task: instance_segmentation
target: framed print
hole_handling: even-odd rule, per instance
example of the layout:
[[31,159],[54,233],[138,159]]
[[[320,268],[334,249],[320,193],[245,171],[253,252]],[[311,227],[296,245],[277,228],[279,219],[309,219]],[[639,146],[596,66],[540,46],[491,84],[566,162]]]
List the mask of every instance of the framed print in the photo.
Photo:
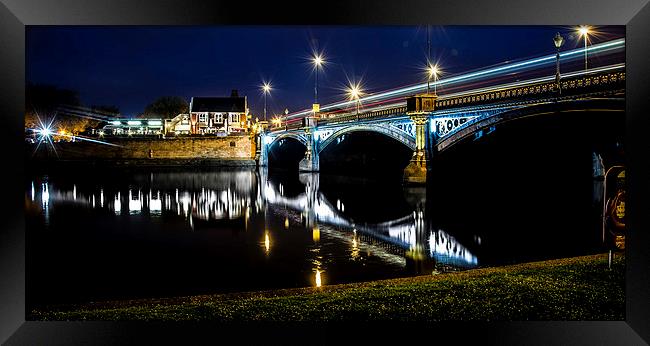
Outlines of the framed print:
[[443,334],[447,339],[495,344],[643,344],[649,342],[647,257],[645,153],[648,8],[646,1],[572,3],[420,2],[322,3],[316,13],[296,5],[166,1],[141,3],[1,1],[2,88],[7,206],[2,230],[2,340],[8,344],[147,343],[160,341],[177,343],[226,342],[234,337],[248,343],[269,341],[332,342],[344,334],[357,341],[400,339],[412,333]]

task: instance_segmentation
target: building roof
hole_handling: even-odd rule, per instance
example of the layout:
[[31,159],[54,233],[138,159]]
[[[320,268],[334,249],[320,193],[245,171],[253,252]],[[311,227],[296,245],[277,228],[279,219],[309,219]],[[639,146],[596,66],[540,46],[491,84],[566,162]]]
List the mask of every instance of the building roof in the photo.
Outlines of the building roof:
[[192,97],[190,105],[190,112],[233,112],[246,113],[246,97]]

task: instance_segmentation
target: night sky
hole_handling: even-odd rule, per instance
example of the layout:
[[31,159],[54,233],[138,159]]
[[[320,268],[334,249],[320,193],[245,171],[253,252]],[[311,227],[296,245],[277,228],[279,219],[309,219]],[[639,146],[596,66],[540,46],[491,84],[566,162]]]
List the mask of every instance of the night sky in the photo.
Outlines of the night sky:
[[[323,51],[326,63],[319,75],[319,102],[323,104],[345,99],[344,90],[348,80],[362,81],[366,92],[370,93],[426,81],[422,68],[426,65],[426,26],[325,26],[315,27],[301,26],[127,27],[44,26],[27,28],[26,44],[27,54],[26,77],[28,82],[50,84],[78,91],[84,105],[116,105],[124,116],[134,116],[142,112],[145,106],[160,96],[181,96],[189,100],[193,96],[229,96],[232,89],[238,89],[241,96],[246,94],[252,114],[262,114],[263,98],[260,86],[263,81],[270,81],[273,89],[267,100],[269,116],[287,109],[292,112],[311,107],[314,97],[314,74],[310,59],[314,46]],[[554,52],[553,37],[558,30],[568,39],[563,49],[579,47],[583,42],[571,36],[574,26],[432,26],[431,30],[432,60],[438,61],[445,77],[488,66]],[[624,36],[624,27],[597,27],[601,35],[590,39],[594,43]]]

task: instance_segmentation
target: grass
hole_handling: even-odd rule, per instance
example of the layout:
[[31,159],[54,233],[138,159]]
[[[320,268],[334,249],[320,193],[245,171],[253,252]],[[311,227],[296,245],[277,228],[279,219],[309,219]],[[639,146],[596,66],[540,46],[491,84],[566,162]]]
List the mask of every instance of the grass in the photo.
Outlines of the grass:
[[623,255],[616,255],[610,270],[607,264],[607,255],[596,255],[529,263],[495,268],[487,268],[444,274],[330,286],[232,294],[208,295],[160,299],[148,299],[53,307],[31,311],[28,320],[150,320],[165,321],[208,320],[226,322],[258,321],[271,322],[334,321],[371,321],[388,320],[411,321],[470,320],[625,320],[625,261]]

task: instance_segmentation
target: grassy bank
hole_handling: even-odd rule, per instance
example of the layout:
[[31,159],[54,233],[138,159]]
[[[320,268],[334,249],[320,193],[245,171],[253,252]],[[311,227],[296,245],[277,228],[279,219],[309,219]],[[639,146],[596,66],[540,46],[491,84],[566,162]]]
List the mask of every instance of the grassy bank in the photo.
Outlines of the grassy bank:
[[430,321],[447,320],[621,320],[625,319],[624,256],[616,255],[611,271],[607,268],[607,255],[596,255],[515,265],[497,268],[486,268],[446,274],[321,287],[234,294],[210,295],[164,299],[135,300],[86,305],[53,307],[45,310],[32,311],[28,319],[35,320],[174,320],[259,321],[319,321],[374,320]]

